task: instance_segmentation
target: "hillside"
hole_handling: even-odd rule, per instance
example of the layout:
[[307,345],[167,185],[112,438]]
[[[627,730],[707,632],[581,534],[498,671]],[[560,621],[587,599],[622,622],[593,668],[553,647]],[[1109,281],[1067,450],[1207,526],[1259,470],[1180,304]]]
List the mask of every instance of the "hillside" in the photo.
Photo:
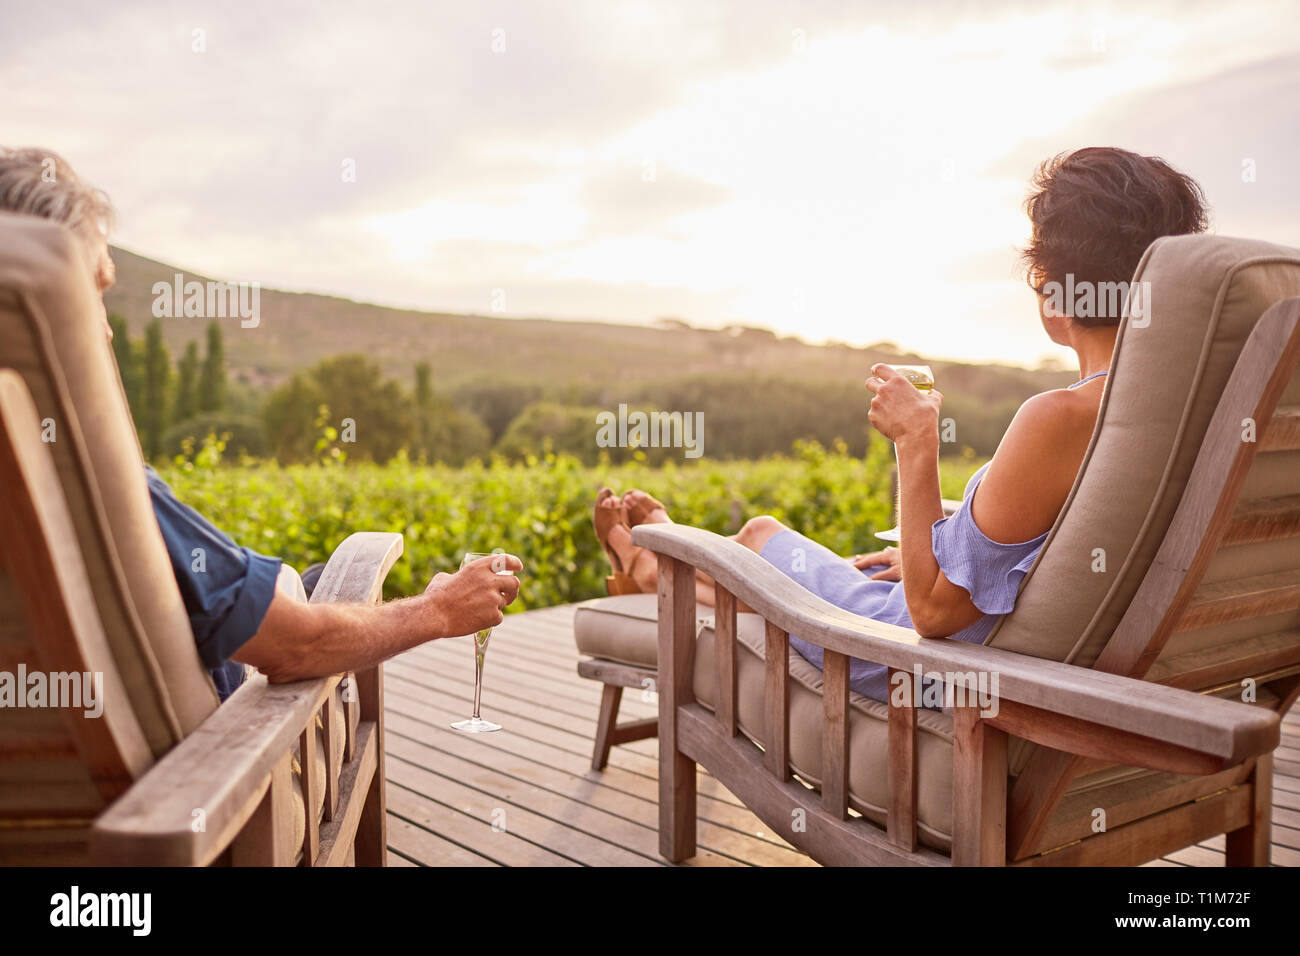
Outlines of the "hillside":
[[[925,362],[924,358],[883,345],[861,348],[839,345],[817,346],[759,329],[698,330],[674,321],[650,326],[433,313],[389,308],[330,296],[261,289],[259,327],[243,329],[237,319],[224,319],[227,363],[234,379],[257,387],[273,385],[325,357],[344,352],[364,351],[390,374],[408,381],[415,362],[430,361],[440,388],[449,390],[484,381],[598,384],[647,382],[708,372],[757,373],[810,382],[860,382],[875,361]],[[989,403],[1023,398],[1034,392],[1066,384],[1074,377],[1067,372],[1023,369],[1018,367],[931,362],[942,390],[956,385],[961,393]],[[154,282],[172,282],[175,272],[202,282],[208,278],[113,247],[118,281],[105,297],[109,311],[124,316],[133,337],[150,321]],[[164,318],[164,338],[174,355],[202,335],[206,320],[193,318]]]

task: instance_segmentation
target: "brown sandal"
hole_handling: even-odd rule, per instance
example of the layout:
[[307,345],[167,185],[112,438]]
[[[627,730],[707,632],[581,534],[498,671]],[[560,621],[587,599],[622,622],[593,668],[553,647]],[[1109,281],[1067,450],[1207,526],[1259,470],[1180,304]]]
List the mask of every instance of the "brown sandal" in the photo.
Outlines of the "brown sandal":
[[644,497],[644,501],[639,505],[626,505],[627,511],[630,526],[635,527],[645,522],[651,512],[657,509],[662,509],[666,512],[666,507],[652,496],[644,492],[640,492]]
[[639,548],[629,567],[625,570],[620,558],[608,541],[609,532],[617,525],[622,524],[628,527],[626,508],[622,506],[615,508],[604,508],[599,505],[614,494],[608,487],[602,487],[598,493],[593,515],[593,524],[597,538],[606,554],[613,572],[606,579],[607,590],[612,595],[641,593],[641,590],[629,573],[640,556]]

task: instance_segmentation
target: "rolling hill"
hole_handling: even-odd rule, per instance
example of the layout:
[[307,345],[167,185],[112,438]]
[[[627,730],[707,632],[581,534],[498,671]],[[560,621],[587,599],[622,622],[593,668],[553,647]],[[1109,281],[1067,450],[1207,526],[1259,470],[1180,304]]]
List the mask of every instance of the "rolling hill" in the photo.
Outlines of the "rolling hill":
[[[381,364],[387,373],[409,382],[413,365],[420,360],[431,362],[440,390],[491,381],[599,384],[612,382],[641,383],[713,371],[814,381],[860,382],[875,361],[925,362],[925,358],[882,344],[861,348],[842,345],[815,345],[755,328],[698,329],[674,320],[651,326],[453,314],[395,309],[326,295],[260,290],[260,324],[254,328],[241,328],[238,318],[224,319],[226,358],[233,379],[257,387],[272,386],[325,357],[345,352],[363,352]],[[962,394],[992,403],[1018,398],[1072,381],[1070,372],[994,365],[969,365],[931,361],[941,388],[955,386]],[[134,337],[152,320],[153,286],[159,281],[171,284],[176,273],[201,281],[210,278],[113,247],[118,280],[105,296],[109,311],[123,316]],[[164,318],[164,337],[173,355],[204,334],[205,318]]]

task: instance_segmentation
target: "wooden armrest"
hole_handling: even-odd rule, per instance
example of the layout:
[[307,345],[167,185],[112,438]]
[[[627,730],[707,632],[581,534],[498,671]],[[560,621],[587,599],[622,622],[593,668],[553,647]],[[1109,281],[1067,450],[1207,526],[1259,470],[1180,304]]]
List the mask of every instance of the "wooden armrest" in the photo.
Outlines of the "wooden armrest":
[[878,622],[838,608],[799,585],[755,553],[730,540],[704,530],[675,524],[640,525],[633,530],[633,543],[702,570],[772,624],[826,649],[912,673],[918,668],[927,673],[997,676],[997,685],[987,684],[1002,714],[989,722],[1031,740],[1060,748],[1065,738],[1076,742],[1088,725],[1119,733],[1129,740],[1158,741],[1165,755],[1182,752],[1190,759],[1181,762],[1205,773],[1275,749],[1281,737],[1278,715],[1261,708],[1081,667],[944,638],[924,639],[909,629]]
[[386,575],[403,551],[403,536],[397,533],[369,532],[356,532],[345,539],[332,554],[313,591],[310,603],[376,603],[382,597],[382,586]]
[[225,849],[254,811],[266,790],[273,767],[291,748],[340,678],[335,677],[272,685],[260,674],[253,676],[192,733],[169,752],[94,822],[90,837],[92,861],[116,865],[207,866]]
[[[202,866],[211,863],[231,842],[256,809],[270,783],[271,772],[313,720],[341,677],[336,676],[272,685],[260,674],[253,676],[195,730],[132,785],[129,791],[96,820],[89,835],[93,861],[120,865]],[[313,592],[311,603],[374,603],[379,600],[384,578],[404,548],[401,534],[363,532],[350,535],[333,553]]]

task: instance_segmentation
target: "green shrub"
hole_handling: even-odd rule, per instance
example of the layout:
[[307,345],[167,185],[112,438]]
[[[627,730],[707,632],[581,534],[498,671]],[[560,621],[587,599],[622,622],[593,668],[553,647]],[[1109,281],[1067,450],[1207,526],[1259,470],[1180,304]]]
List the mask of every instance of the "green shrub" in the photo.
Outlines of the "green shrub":
[[[570,454],[530,456],[515,464],[500,459],[461,467],[413,464],[400,457],[386,466],[350,460],[345,464],[281,466],[274,464],[208,466],[204,457],[160,471],[179,496],[245,546],[282,557],[300,570],[328,555],[351,531],[395,531],[404,534],[405,553],[388,577],[384,593],[389,597],[419,593],[437,570],[455,571],[464,552],[503,549],[518,555],[526,566],[515,611],[602,596],[608,567],[590,524],[595,490],[604,483],[620,491],[638,486],[663,500],[674,519],[724,534],[734,533],[748,516],[769,513],[843,555],[879,548],[874,533],[892,525],[889,477],[893,461],[891,446],[877,438],[863,458],[847,455],[844,446],[827,449],[815,443],[801,443],[793,454],[754,461],[703,461],[655,468],[641,460],[630,464],[585,466]],[[944,459],[940,469],[944,496],[958,498],[978,459]]]

